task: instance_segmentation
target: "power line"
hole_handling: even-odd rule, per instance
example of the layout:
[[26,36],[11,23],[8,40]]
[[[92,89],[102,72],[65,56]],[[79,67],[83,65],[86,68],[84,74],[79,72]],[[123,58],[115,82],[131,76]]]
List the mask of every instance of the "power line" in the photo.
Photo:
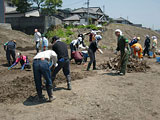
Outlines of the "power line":
[[80,3],[84,2],[84,0],[82,0],[69,4],[62,6],[63,7],[68,7],[69,5],[69,7]]
[[87,0],[87,23],[89,26],[89,8],[90,0]]

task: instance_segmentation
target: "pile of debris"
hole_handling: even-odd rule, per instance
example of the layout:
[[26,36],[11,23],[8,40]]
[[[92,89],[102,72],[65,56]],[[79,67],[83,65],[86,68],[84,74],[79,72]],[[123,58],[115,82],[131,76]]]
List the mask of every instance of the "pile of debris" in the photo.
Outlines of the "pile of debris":
[[[140,61],[135,58],[130,57],[127,65],[127,71],[128,73],[135,72],[145,72],[148,70],[146,69],[150,69],[150,67],[145,60]],[[104,61],[103,63],[99,65],[99,68],[105,70],[103,69],[108,70],[119,70],[120,68],[121,63],[120,60],[120,55],[114,58],[110,58],[109,61]]]

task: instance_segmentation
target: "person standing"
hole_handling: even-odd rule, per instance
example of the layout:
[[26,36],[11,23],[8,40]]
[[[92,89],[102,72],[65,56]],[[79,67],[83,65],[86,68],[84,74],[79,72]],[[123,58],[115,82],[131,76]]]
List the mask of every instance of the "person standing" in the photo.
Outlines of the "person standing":
[[[71,84],[70,69],[70,63],[68,53],[67,44],[63,43],[65,42],[60,41],[60,38],[56,36],[55,35],[52,39],[52,41],[53,47],[52,45],[52,50],[56,52],[58,59],[58,65],[54,70],[52,74],[52,80],[54,84],[54,81],[58,72],[62,69],[63,69],[63,72],[67,80],[67,86],[68,88],[66,89],[71,90],[72,88],[71,89]],[[56,87],[55,84],[54,87]]]
[[97,40],[92,41],[89,46],[88,51],[89,56],[90,58],[90,62],[88,64],[87,71],[89,71],[92,64],[93,62],[93,70],[96,70],[96,62],[95,53],[97,50],[102,54],[104,53],[101,51],[102,50],[98,48],[98,45],[99,41],[103,38],[99,35],[96,35],[95,38]]
[[35,43],[36,41],[36,48],[37,54],[39,51],[40,43],[41,39],[42,41],[41,34],[42,33],[38,32],[38,29],[35,29],[34,38]]
[[48,40],[44,34],[42,34],[42,51],[44,51],[48,50]]
[[[8,62],[8,66],[12,66],[10,65],[13,64],[16,60],[16,56],[15,52],[16,46],[16,40],[12,40],[10,41],[5,43],[4,45],[4,49],[6,52],[6,57]],[[11,55],[12,57],[13,60],[11,62]]]
[[150,57],[149,53],[150,47],[150,39],[149,35],[146,35],[146,39],[144,45],[145,48],[143,52],[143,56],[145,56],[146,52],[149,58]]
[[128,39],[127,39],[122,35],[122,31],[120,29],[116,29],[115,31],[115,35],[116,35],[118,39],[117,42],[118,40],[117,44],[117,48],[115,52],[116,55],[118,50],[119,52],[120,50],[121,55],[120,64],[120,71],[119,75],[125,75],[126,73],[126,69],[129,56],[129,52],[130,52],[128,44]]
[[156,56],[157,46],[157,37],[156,36],[152,36],[153,42],[152,41],[152,46],[153,58],[157,57]]
[[[51,66],[56,67],[57,61],[57,55],[54,51],[50,50],[46,50],[48,51],[44,51],[39,53],[34,57],[33,64],[34,82],[35,80],[36,89],[38,96],[39,100],[43,102],[45,99],[42,94],[42,83],[41,76],[43,75],[44,79],[45,77],[46,83],[45,81],[46,85],[46,88],[49,99],[49,102],[53,101],[55,98],[54,96],[53,98],[52,92],[53,90],[51,77],[51,73],[50,69],[53,67]],[[50,66],[50,61],[52,61],[52,63]]]

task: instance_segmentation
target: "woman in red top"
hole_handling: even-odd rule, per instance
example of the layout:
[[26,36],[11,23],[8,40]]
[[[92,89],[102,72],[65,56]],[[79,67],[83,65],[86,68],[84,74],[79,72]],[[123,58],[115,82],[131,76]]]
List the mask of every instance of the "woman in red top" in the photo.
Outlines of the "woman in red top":
[[25,70],[23,69],[26,68],[30,69],[31,67],[29,63],[29,61],[27,57],[28,56],[25,56],[20,53],[16,54],[18,55],[18,58],[17,58],[15,63],[8,68],[8,70],[9,70],[20,62],[21,66],[21,70]]

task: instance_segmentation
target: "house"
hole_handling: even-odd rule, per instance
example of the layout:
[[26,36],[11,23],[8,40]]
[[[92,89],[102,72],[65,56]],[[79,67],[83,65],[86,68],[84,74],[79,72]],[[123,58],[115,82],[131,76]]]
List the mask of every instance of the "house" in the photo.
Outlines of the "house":
[[[80,24],[87,24],[88,20],[87,22],[87,18],[89,18],[90,24],[94,24],[103,23],[107,21],[109,16],[103,13],[103,12],[100,7],[90,7],[89,9],[85,8],[81,7],[83,8],[79,8],[72,11],[72,16],[69,17],[65,19],[64,20],[65,23],[72,23],[73,21],[80,22]],[[77,17],[78,15],[79,17],[78,21],[77,19],[76,21]],[[73,18],[75,18],[76,18],[74,21]],[[89,11],[89,16],[88,14]],[[69,19],[71,19],[72,17],[72,20]]]
[[132,25],[133,23],[128,20],[124,19],[125,18],[119,17],[121,18],[113,19],[114,23],[127,24],[128,24]]
[[65,19],[62,20],[65,21],[66,24],[69,24],[80,23],[80,21],[81,17],[79,15],[75,14],[75,15],[69,17]]
[[142,24],[135,24],[131,22],[130,21],[125,19],[121,17],[120,18],[114,19],[113,18],[113,23],[126,24],[138,27],[142,27]]

